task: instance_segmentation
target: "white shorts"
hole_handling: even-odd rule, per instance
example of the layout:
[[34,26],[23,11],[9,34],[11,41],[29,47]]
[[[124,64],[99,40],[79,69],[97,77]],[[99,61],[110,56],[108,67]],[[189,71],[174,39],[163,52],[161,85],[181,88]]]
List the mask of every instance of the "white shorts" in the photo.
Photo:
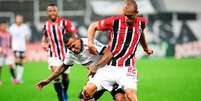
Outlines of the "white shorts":
[[[48,60],[49,69],[51,69],[52,65],[53,66],[59,67],[63,65],[63,61],[58,58],[54,57],[49,57]],[[65,73],[69,73],[70,72],[70,68],[72,67],[69,67],[65,72]]]
[[4,64],[7,65],[13,65],[14,63],[14,57],[12,56],[0,56],[0,66],[3,66]]
[[92,83],[96,85],[97,87],[97,91],[104,89],[109,90],[107,91],[111,91],[113,89],[113,85],[116,83],[119,84],[120,87],[125,90],[125,89],[130,88],[137,90],[137,72],[135,68],[136,67],[121,67],[109,66],[105,66],[105,67],[98,69],[97,73],[95,74],[93,78],[90,79],[88,83]]

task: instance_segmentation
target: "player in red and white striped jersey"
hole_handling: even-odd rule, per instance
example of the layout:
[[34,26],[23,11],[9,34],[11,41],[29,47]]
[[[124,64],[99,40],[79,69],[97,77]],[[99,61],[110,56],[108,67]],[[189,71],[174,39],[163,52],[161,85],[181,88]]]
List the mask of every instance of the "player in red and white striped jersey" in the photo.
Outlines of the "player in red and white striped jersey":
[[[136,58],[135,57],[135,52],[137,48],[138,43],[140,42],[144,50],[147,54],[152,54],[153,50],[148,48],[148,47],[145,40],[144,33],[144,29],[146,24],[146,20],[142,17],[137,16],[138,10],[136,2],[133,0],[128,0],[123,8],[123,15],[109,17],[91,24],[88,30],[89,45],[89,49],[92,53],[97,54],[96,48],[94,46],[93,41],[95,34],[96,31],[99,30],[104,31],[108,31],[108,47],[112,53],[113,54],[113,58],[112,59],[108,64],[107,68],[103,68],[102,72],[97,72],[95,76],[95,77],[98,76],[103,75],[106,77],[101,79],[92,81],[88,88],[93,87],[97,87],[93,89],[99,89],[104,88],[109,90],[110,92],[111,88],[111,85],[115,83],[121,85],[127,96],[129,101],[137,101],[136,91],[137,89],[137,73],[135,65]],[[87,89],[85,91],[87,96],[88,95],[93,95],[91,94],[87,94],[91,91]],[[108,82],[104,84],[102,82]]]
[[[71,21],[67,19],[61,18],[58,15],[58,9],[56,5],[54,4],[49,4],[47,8],[48,16],[49,20],[45,23],[43,31],[42,45],[44,49],[48,51],[48,59],[49,67],[51,68],[52,72],[55,72],[58,67],[62,65],[64,60],[65,54],[67,52],[67,48],[65,48],[63,40],[63,35],[66,33],[76,33],[77,29],[73,26]],[[68,75],[69,74],[65,73],[62,76],[62,83],[59,78],[55,80],[54,86],[57,93],[58,97],[60,101],[66,101],[67,99],[67,91],[69,82],[68,79]]]
[[[0,24],[0,78],[1,76],[2,67],[4,64],[9,66],[9,68],[12,78],[14,84],[20,83],[16,80],[16,76],[14,68],[14,58],[13,53],[11,47],[11,35],[8,31],[8,22],[6,21],[1,21]],[[1,81],[1,77],[0,80],[0,86],[3,82]]]

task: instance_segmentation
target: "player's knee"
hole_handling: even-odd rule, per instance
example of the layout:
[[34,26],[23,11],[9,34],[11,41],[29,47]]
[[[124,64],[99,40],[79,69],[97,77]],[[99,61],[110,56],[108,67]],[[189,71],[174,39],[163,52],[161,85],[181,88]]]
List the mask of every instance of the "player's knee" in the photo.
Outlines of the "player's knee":
[[128,96],[129,101],[138,101],[137,98],[136,91],[133,89],[126,89],[125,91],[127,98]]
[[83,89],[83,94],[85,99],[90,99],[92,97],[92,93],[90,89],[85,89],[84,91]]
[[94,84],[89,84],[86,86],[85,87],[83,91],[84,97],[88,99],[93,97],[94,93],[95,93],[97,88],[96,87]]
[[115,94],[115,101],[126,101],[126,99],[125,94],[120,93],[116,93],[118,94]]

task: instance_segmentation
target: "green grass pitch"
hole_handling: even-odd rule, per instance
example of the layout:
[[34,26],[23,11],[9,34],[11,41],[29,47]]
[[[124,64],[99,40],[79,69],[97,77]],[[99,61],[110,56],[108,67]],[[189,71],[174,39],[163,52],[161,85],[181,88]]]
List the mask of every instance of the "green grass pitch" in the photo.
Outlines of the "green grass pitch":
[[[138,93],[139,101],[201,101],[201,59],[173,59],[139,59],[137,62],[138,74],[139,78],[138,87]],[[47,68],[47,62],[29,62],[25,64],[24,77],[24,83],[20,85],[12,85],[10,75],[7,67],[4,66],[2,74],[2,79],[4,82],[4,84],[0,86],[0,101],[57,101],[57,98],[53,88],[52,84],[50,84],[41,91],[37,90],[34,86],[38,81],[47,78],[50,72]],[[69,101],[79,101],[78,96],[81,89],[85,83],[87,79],[87,70],[80,67],[80,65],[76,65],[71,69],[70,78],[70,85],[68,93],[69,93]],[[109,93],[105,93],[99,101],[112,101],[112,98]]]

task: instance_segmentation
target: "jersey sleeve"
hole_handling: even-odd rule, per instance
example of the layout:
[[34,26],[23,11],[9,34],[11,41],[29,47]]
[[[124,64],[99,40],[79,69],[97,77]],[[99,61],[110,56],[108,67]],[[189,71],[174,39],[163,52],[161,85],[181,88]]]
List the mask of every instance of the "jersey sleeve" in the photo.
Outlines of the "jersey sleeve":
[[140,25],[142,30],[144,30],[145,29],[147,24],[148,24],[148,20],[146,18],[142,17],[140,17],[139,21],[140,19]]
[[99,21],[98,22],[98,29],[102,31],[108,30],[112,30],[113,26],[114,17],[111,17],[103,19]]
[[71,55],[72,55],[69,51],[65,54],[64,65],[73,65],[73,61],[74,62]]
[[31,37],[31,33],[32,35],[31,30],[28,25],[24,25],[25,34],[29,40]]
[[100,56],[101,55],[102,55],[106,47],[107,46],[105,46],[101,43],[99,41],[95,40],[94,43],[97,50]]
[[72,22],[70,20],[66,20],[65,22],[66,28],[66,32],[77,33],[77,30],[75,26],[73,26]]

